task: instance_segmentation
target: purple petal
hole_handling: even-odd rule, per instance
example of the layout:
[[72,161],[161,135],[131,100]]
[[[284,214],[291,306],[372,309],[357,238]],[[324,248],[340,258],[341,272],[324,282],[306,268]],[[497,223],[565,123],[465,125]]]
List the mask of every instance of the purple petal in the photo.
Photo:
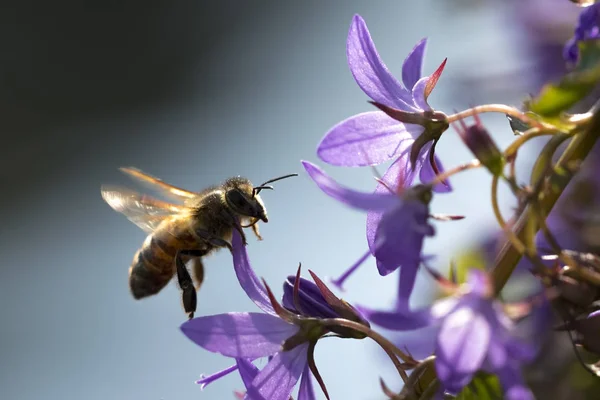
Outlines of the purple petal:
[[413,88],[416,82],[421,78],[422,72],[422,64],[425,50],[427,42],[427,38],[422,38],[415,46],[404,61],[402,71],[402,76],[403,82],[406,88]]
[[246,248],[243,244],[240,234],[234,228],[232,237],[233,257],[234,269],[240,285],[250,299],[264,312],[270,314],[275,314],[267,293],[262,283],[255,273],[249,261]]
[[316,284],[301,277],[300,279],[298,294],[301,310],[297,310],[294,300],[294,290],[295,276],[289,276],[283,286],[284,292],[282,303],[286,308],[298,314],[302,311],[307,316],[319,318],[336,318],[340,316],[335,312],[327,302],[319,290]]
[[487,360],[493,370],[496,370],[504,367],[508,361],[508,357],[507,350],[504,345],[498,340],[491,340],[489,346]]
[[240,358],[236,358],[236,366],[239,370],[240,376],[247,390],[251,385],[252,381],[255,379],[259,372],[259,369],[252,363],[250,359]]
[[[402,182],[402,187],[405,188],[411,185],[415,176],[415,169],[410,168],[410,150],[406,149],[398,159],[393,163],[390,166],[382,178],[386,185],[379,183],[375,190],[375,194],[382,194],[389,193],[387,186],[393,190],[396,191]],[[367,214],[367,241],[372,254],[375,252],[375,236],[380,222],[383,215],[382,211],[372,211]]]
[[487,353],[491,337],[491,328],[487,320],[482,315],[475,313],[469,306],[464,306],[455,310],[444,319],[437,341],[436,360],[436,369],[440,380],[446,388],[459,389],[472,378],[473,374],[481,367]]
[[403,87],[389,71],[379,56],[371,37],[365,22],[359,15],[355,15],[352,21],[347,40],[347,56],[350,69],[357,83],[366,94],[372,99],[380,103],[408,111],[416,111],[412,104],[412,97],[410,91]]
[[524,385],[517,365],[507,365],[506,367],[496,371],[497,374],[505,393],[505,399],[510,400],[535,400],[535,398],[529,389]]
[[447,297],[436,301],[431,308],[430,311],[432,319],[438,320],[443,318],[455,310],[460,304],[459,298],[455,297]]
[[386,329],[400,331],[404,331],[413,330],[425,327],[431,324],[433,320],[430,309],[426,309],[414,312],[406,310],[382,311],[374,310],[370,308],[362,306],[355,307],[360,311],[367,320],[372,323]]
[[307,364],[303,371],[298,393],[298,400],[316,400],[315,394],[312,381],[312,374]]
[[341,291],[344,291],[343,286],[344,282],[364,263],[369,256],[371,256],[371,251],[367,250],[358,260],[341,275],[336,279],[330,281],[335,286]]
[[200,385],[201,391],[207,386],[217,380],[225,376],[238,369],[238,364],[229,367],[225,369],[212,374],[207,376],[201,375],[200,379],[195,382],[195,383]]
[[475,268],[471,268],[468,272],[467,282],[470,292],[480,297],[487,297],[492,289],[490,279],[487,274],[483,271]]
[[331,165],[353,167],[358,166],[377,165],[391,159],[405,147],[410,144],[406,143],[403,148],[401,144],[412,137],[406,125],[391,118],[381,111],[371,111],[353,116],[339,123],[329,130],[318,145],[317,154],[320,159]]
[[425,92],[426,87],[430,77],[423,77],[417,81],[412,89],[413,102],[420,110],[427,111],[432,109],[428,104]]
[[229,357],[244,358],[256,358],[271,355],[280,350],[283,342],[298,332],[298,327],[288,323],[273,315],[254,313],[228,313],[209,316],[200,317],[187,321],[181,325],[181,329],[186,336],[195,343],[209,351],[219,353]]
[[360,192],[341,186],[321,169],[315,165],[306,161],[302,161],[303,166],[311,178],[324,193],[337,200],[351,207],[363,210],[385,210],[391,208],[400,201],[398,196],[389,193],[385,194],[377,194]]
[[[537,346],[531,343],[528,343],[518,338],[513,337],[506,340],[504,347],[506,348],[506,352],[513,358],[517,360],[528,362],[533,360],[537,355],[538,351]],[[538,338],[539,341],[539,335]]]
[[397,309],[409,309],[409,299],[415,284],[416,278],[420,263],[420,259],[414,260],[416,261],[406,263],[400,268],[399,281],[399,288],[397,302]]
[[293,389],[307,363],[307,356],[308,344],[303,344],[289,351],[282,352],[278,352],[273,358],[256,377],[248,389],[247,398],[254,400],[288,400]]
[[505,400],[536,400],[531,390],[523,385],[519,385],[517,386],[513,386],[508,389],[505,393]]
[[406,271],[405,276],[410,280],[406,282],[405,289],[412,288],[416,271],[422,259],[421,252],[425,235],[432,236],[434,232],[433,228],[427,221],[429,216],[428,207],[418,200],[409,200],[384,213],[377,227],[374,244],[374,255],[377,260],[377,264],[380,275],[384,276],[392,272],[401,266],[415,269]]
[[[435,178],[437,174],[434,170],[431,164],[430,159],[430,150],[433,143],[427,143],[421,150],[417,164],[422,166],[420,170],[420,178],[421,182],[426,183],[430,182]],[[452,187],[447,179],[443,182],[439,183],[434,186],[433,190],[437,193],[446,193],[452,191]],[[440,159],[436,156],[433,158],[438,169],[438,173],[444,172],[444,169]]]

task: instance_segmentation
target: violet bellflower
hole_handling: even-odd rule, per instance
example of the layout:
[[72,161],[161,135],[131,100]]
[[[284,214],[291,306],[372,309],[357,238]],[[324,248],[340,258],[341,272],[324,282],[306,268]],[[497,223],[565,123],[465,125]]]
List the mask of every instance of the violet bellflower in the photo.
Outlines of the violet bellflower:
[[600,39],[600,3],[596,3],[582,9],[578,22],[575,29],[574,35],[566,44],[563,51],[563,56],[567,62],[575,64],[579,57],[579,50],[578,45],[580,41]]
[[[369,326],[351,306],[334,296],[313,273],[317,285],[309,285],[297,275],[292,293],[292,299],[284,295],[284,303],[288,308],[282,307],[274,298],[270,290],[261,283],[251,267],[246,250],[238,233],[234,231],[232,243],[234,256],[234,267],[242,288],[250,298],[265,313],[228,313],[194,318],[181,325],[182,332],[195,343],[209,351],[235,358],[237,364],[210,377],[204,378],[201,383],[206,384],[237,369],[247,389],[244,399],[255,400],[288,400],[297,381],[301,378],[298,400],[315,400],[311,379],[314,372],[325,392],[324,386],[316,368],[312,354],[317,340],[329,332],[334,332],[341,336],[359,338],[365,337],[358,334],[320,325],[319,318],[345,318]],[[269,357],[269,362],[261,371],[252,364],[253,359]]]
[[[375,111],[362,113],[351,117],[334,126],[324,137],[318,146],[317,154],[323,161],[332,165],[354,167],[380,164],[390,160],[395,160],[386,173],[388,179],[393,180],[400,174],[406,175],[407,184],[411,184],[418,173],[422,182],[430,181],[442,168],[440,161],[433,155],[435,144],[440,135],[448,126],[442,113],[436,113],[442,120],[435,120],[435,114],[426,101],[438,79],[445,65],[445,61],[431,77],[422,77],[422,64],[427,39],[420,40],[404,61],[402,72],[402,85],[389,71],[378,54],[364,20],[358,15],[354,15],[347,39],[347,57],[349,66],[353,76],[360,88],[372,99],[376,106],[387,112]],[[447,182],[436,184],[435,192],[446,192],[452,190]]]
[[324,193],[348,206],[362,210],[369,211],[367,227],[367,236],[370,252],[376,259],[377,267],[380,275],[386,276],[400,267],[400,283],[398,301],[398,307],[408,307],[409,299],[414,286],[419,266],[424,258],[421,254],[424,238],[434,234],[434,228],[428,223],[429,213],[429,204],[432,195],[430,186],[419,185],[406,190],[402,193],[393,193],[388,190],[384,192],[366,193],[355,191],[340,185],[317,166],[307,161],[303,161],[303,166],[311,178]]
[[536,353],[535,346],[520,339],[516,331],[516,326],[503,310],[502,304],[493,298],[493,289],[489,277],[481,270],[471,269],[466,284],[454,289],[455,295],[438,301],[432,307],[417,311],[411,314],[392,312],[365,312],[370,321],[388,329],[401,330],[411,330],[433,325],[439,326],[435,346],[435,365],[437,376],[444,390],[453,393],[458,393],[471,381],[476,372],[482,371],[497,375],[503,388],[506,399],[523,400],[534,399],[533,395],[523,382],[520,371],[521,364],[532,360]]

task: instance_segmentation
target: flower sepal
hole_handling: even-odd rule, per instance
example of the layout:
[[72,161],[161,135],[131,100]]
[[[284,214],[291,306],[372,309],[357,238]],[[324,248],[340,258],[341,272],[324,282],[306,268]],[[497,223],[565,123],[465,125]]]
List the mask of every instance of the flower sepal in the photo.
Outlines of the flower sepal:
[[460,120],[460,126],[454,126],[462,140],[480,162],[495,176],[502,176],[505,164],[505,159],[503,155],[485,127],[483,125],[479,117],[475,114],[475,124],[467,126],[463,120]]
[[446,114],[440,111],[428,110],[417,112],[410,112],[398,109],[374,101],[370,102],[390,117],[400,122],[408,124],[420,125],[424,128],[423,132],[415,139],[411,149],[410,160],[414,166],[423,147],[430,142],[436,143],[444,132],[448,129],[450,125]]

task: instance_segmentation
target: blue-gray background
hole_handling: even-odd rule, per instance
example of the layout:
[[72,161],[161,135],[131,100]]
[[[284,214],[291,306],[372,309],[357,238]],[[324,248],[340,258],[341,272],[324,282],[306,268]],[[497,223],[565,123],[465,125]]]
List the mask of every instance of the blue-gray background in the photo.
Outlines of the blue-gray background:
[[[0,361],[0,396],[5,399],[227,399],[243,385],[235,374],[201,391],[193,382],[201,375],[230,365],[230,360],[201,350],[181,334],[177,326],[185,319],[174,283],[159,295],[137,303],[129,296],[126,271],[145,234],[102,202],[99,191],[101,183],[127,183],[116,168],[131,164],[184,188],[199,189],[243,173],[255,182],[288,172],[301,172],[300,158],[318,162],[314,148],[327,129],[343,118],[370,109],[366,97],[355,84],[345,62],[345,41],[351,17],[358,12],[366,19],[380,53],[392,71],[399,74],[404,56],[421,37],[430,37],[424,72],[431,73],[446,56],[449,63],[429,103],[446,112],[485,102],[502,102],[518,105],[525,94],[537,90],[529,30],[523,28],[518,1],[504,3],[477,1],[419,1],[385,2],[182,2],[106,3],[92,7],[71,3],[21,2],[0,11],[0,111],[2,203],[0,237]],[[364,215],[342,207],[320,193],[305,176],[279,183],[275,191],[264,194],[271,221],[261,227],[265,241],[250,240],[249,253],[256,270],[281,294],[281,282],[301,263],[324,277],[336,276],[366,249]],[[328,340],[318,346],[316,358],[333,398],[380,399],[379,376],[398,389],[397,377],[372,342]],[[455,251],[488,233],[492,225],[485,172],[467,172],[453,180],[457,192],[434,199],[433,211],[468,215],[465,221],[437,225],[438,237],[427,242],[426,252],[438,254],[437,267],[443,269]],[[199,314],[257,310],[239,288],[227,253],[206,259],[206,282],[199,294]],[[384,307],[394,298],[395,278],[380,278],[371,261],[347,285],[346,299]],[[465,162],[471,157],[450,129],[437,147],[446,167]],[[343,182],[364,190],[373,189],[371,170],[330,168],[326,169]],[[564,40],[576,16],[573,8],[565,7],[551,43]],[[502,146],[512,137],[502,116],[484,119]],[[433,284],[425,274],[418,279],[421,293]]]

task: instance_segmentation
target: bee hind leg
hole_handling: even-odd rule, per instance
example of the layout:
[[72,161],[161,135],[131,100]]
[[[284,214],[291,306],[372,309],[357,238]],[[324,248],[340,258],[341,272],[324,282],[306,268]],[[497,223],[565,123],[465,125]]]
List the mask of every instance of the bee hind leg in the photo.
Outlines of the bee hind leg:
[[202,252],[197,250],[180,250],[175,257],[178,282],[182,292],[182,300],[184,309],[190,319],[192,319],[196,310],[197,304],[196,288],[195,288],[191,277],[183,259],[182,256],[186,255],[189,256],[198,256],[202,255]]
[[192,265],[192,276],[194,280],[195,284],[196,291],[198,291],[204,279],[204,270],[203,263],[201,257],[196,257],[189,260]]

